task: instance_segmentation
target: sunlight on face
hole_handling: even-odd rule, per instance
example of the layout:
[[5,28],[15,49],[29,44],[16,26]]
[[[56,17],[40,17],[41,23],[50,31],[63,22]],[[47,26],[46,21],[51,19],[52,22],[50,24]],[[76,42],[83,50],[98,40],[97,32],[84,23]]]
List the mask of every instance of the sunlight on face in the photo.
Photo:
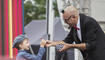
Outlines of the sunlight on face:
[[64,19],[65,23],[66,23],[71,27],[77,24],[78,16],[74,15],[70,15],[72,16],[66,17],[64,15]]
[[64,11],[63,16],[65,23],[66,23],[70,26],[68,27],[74,27],[72,26],[77,25],[79,15],[78,11],[75,7],[71,6],[67,6],[69,7],[66,7]]
[[28,39],[24,39],[23,43],[21,45],[21,49],[28,50],[29,50],[30,43],[29,45]]

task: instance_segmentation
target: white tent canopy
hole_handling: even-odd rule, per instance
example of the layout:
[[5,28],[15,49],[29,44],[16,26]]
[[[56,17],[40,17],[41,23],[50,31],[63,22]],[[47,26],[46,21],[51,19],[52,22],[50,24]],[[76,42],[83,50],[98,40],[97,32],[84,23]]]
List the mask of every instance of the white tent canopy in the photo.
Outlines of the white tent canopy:
[[[33,20],[26,26],[25,27],[25,31],[26,35],[29,39],[31,44],[36,44],[34,45],[40,44],[40,40],[41,42],[40,38],[48,39],[47,38],[47,21],[45,20]],[[55,41],[62,40],[65,38],[68,33],[68,32],[65,31],[63,27],[59,18],[56,18],[54,22],[54,39]]]

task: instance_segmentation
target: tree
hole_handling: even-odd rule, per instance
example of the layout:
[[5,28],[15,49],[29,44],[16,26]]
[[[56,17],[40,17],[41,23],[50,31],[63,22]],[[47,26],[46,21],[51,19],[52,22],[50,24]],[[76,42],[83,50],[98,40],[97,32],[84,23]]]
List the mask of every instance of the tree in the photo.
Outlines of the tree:
[[[30,1],[31,0],[25,2],[27,3],[24,3],[24,8],[25,14],[24,12],[25,19],[25,23],[23,24],[27,25],[30,21],[35,20],[37,20],[46,19],[46,0],[36,0]],[[57,7],[57,3],[55,2],[54,4],[55,16],[59,16],[58,10]],[[34,3],[35,4],[32,3],[33,1]]]
[[27,1],[24,5],[24,17],[25,17],[24,21],[24,25],[27,25],[31,20],[32,22],[32,16],[33,18],[32,14],[32,11],[34,11],[33,7],[34,9],[34,6],[33,6],[31,1]]

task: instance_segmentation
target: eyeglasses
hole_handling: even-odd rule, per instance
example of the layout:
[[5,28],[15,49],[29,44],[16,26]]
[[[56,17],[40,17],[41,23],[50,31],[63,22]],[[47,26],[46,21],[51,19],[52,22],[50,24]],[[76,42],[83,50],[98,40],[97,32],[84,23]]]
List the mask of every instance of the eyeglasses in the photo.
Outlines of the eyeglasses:
[[65,19],[66,21],[72,18],[75,18],[75,15],[71,15],[68,19]]

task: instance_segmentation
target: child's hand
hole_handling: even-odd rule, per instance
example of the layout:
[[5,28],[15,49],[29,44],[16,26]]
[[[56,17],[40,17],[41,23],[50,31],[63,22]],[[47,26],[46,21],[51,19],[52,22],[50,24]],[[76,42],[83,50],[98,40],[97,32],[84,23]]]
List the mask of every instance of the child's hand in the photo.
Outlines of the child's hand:
[[42,39],[41,40],[40,46],[43,47],[46,45],[46,40]]
[[53,42],[49,40],[46,40],[46,47],[50,47],[49,44],[50,46]]

